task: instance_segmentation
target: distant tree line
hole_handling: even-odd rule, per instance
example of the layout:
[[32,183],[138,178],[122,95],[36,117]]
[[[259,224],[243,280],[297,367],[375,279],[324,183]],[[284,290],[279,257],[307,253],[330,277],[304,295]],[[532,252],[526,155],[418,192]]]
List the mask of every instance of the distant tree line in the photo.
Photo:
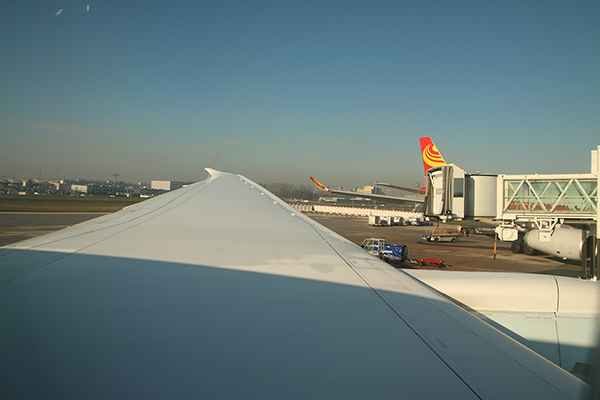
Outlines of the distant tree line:
[[272,183],[270,184],[260,183],[261,187],[262,186],[275,195],[285,200],[306,200],[310,201],[317,200],[319,196],[313,190],[310,186],[306,185],[300,185],[298,186],[290,184],[282,183]]

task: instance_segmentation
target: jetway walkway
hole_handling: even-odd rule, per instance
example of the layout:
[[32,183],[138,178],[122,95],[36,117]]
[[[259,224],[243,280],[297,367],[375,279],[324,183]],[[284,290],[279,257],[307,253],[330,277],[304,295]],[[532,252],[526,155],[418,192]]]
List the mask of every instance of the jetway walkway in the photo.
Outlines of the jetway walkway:
[[503,220],[544,219],[549,218],[590,220],[597,220],[598,212],[598,177],[591,174],[562,174],[560,175],[500,175],[498,179],[499,191],[503,196],[497,215],[498,219]]
[[596,150],[592,150],[590,173],[570,174],[543,174],[517,175],[495,174],[470,174],[453,164],[435,167],[427,171],[427,197],[425,203],[425,214],[434,217],[460,219],[484,219],[502,221],[562,220],[581,221],[585,223],[597,223],[600,218],[599,202],[600,162],[600,145]]

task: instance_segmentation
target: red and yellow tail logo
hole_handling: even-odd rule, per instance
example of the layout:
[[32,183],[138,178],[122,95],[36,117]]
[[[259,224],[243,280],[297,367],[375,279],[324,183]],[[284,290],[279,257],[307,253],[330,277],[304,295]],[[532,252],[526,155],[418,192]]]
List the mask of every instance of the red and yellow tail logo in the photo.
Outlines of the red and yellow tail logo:
[[320,189],[325,190],[327,190],[327,187],[325,186],[317,180],[315,178],[311,177],[310,178],[316,186],[317,185]]
[[420,138],[421,149],[422,153],[424,168],[425,172],[429,169],[436,166],[446,165],[445,161],[430,137]]

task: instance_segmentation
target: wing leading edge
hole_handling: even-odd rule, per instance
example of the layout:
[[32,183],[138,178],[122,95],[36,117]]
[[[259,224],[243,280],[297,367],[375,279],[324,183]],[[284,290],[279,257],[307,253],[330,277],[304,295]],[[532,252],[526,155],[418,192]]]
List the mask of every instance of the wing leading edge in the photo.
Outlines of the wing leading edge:
[[212,171],[209,179],[77,226],[0,249],[0,373],[3,377],[0,394],[4,398],[210,397],[228,398],[387,397],[430,398],[434,397],[461,398],[576,398],[585,387],[580,381],[442,298],[416,280],[379,261],[345,239],[305,217],[245,177]]

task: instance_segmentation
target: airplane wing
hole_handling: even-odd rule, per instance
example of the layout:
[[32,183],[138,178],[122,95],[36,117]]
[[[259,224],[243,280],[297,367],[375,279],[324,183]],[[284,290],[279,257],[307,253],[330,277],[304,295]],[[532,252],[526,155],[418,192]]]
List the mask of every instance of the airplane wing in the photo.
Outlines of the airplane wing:
[[0,398],[14,399],[199,398],[479,398],[577,398],[588,386],[564,371],[466,312],[417,280],[375,258],[352,243],[301,214],[244,176],[209,170],[209,179],[54,233],[0,248]]
[[[366,194],[349,191],[338,190],[329,188],[324,185],[314,178],[310,176],[310,178],[316,186],[323,190],[334,194],[338,194],[346,196],[356,197],[377,200],[395,204],[416,203],[422,203],[424,202],[423,198],[415,198],[397,197],[384,195],[372,194]],[[424,194],[421,191],[420,194]]]
[[418,189],[401,186],[386,183],[380,182],[376,182],[376,186],[381,186],[388,187],[400,190],[407,191],[412,193],[419,194],[424,196],[425,195],[425,191],[421,189]]

